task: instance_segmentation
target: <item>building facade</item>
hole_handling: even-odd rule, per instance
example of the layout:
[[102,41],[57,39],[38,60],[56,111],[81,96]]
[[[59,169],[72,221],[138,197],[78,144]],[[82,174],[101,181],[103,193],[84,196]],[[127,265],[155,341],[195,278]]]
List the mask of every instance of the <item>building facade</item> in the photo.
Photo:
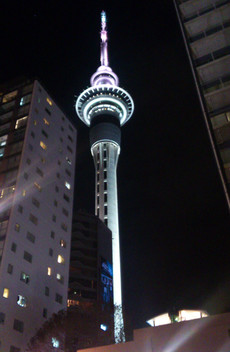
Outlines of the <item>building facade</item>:
[[121,268],[120,267],[120,246],[119,233],[118,210],[117,183],[116,169],[120,152],[120,146],[121,134],[120,127],[126,123],[131,117],[133,113],[134,107],[133,101],[130,95],[123,89],[119,87],[119,81],[117,76],[109,66],[108,53],[108,46],[106,16],[104,10],[101,14],[101,65],[92,76],[90,81],[91,87],[83,91],[79,96],[76,102],[76,111],[79,117],[86,125],[90,127],[90,144],[95,166],[95,212],[99,217],[108,227],[112,232],[112,250],[113,272],[113,301],[115,309],[114,324],[115,327],[114,334],[116,342],[124,340],[124,328],[122,310]]
[[230,4],[229,0],[174,0],[175,5],[192,70],[201,105],[212,147],[216,161],[228,205],[230,211]]
[[79,210],[73,219],[72,234],[72,240],[70,260],[69,285],[68,306],[84,303],[96,302],[99,304],[108,304],[112,302],[113,291],[112,286],[112,236],[111,232],[103,222],[98,217]]
[[83,352],[141,352],[192,352],[196,351],[203,352],[228,352],[230,348],[230,313],[227,313],[219,315],[206,317],[205,318],[186,321],[142,329],[134,330],[134,340],[126,343],[79,350]]
[[15,352],[24,351],[28,341],[52,314],[66,307],[68,282],[74,181],[76,142],[76,129],[37,80],[23,82],[1,86],[0,109],[0,260],[0,352]]

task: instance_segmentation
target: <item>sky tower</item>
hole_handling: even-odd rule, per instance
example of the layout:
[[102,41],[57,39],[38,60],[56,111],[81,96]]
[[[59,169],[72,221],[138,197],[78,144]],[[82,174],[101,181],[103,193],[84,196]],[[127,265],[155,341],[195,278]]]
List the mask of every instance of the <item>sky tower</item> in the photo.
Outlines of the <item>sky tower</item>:
[[[117,76],[109,66],[108,53],[108,41],[106,23],[106,13],[102,10],[101,17],[101,52],[100,59],[101,65],[92,76],[90,81],[91,87],[83,91],[78,98],[76,102],[76,110],[79,117],[86,125],[90,127],[90,141],[91,151],[94,161],[96,174],[95,185],[95,212],[99,217],[108,227],[112,232],[112,248],[113,270],[113,297],[114,305],[121,307],[122,303],[121,284],[119,232],[118,215],[117,184],[116,171],[120,148],[121,132],[119,128],[129,120],[133,113],[134,105],[132,98],[125,90],[119,87],[119,81]],[[115,342],[121,341],[121,331],[123,331],[123,322],[122,309],[116,309],[114,318],[115,330]]]

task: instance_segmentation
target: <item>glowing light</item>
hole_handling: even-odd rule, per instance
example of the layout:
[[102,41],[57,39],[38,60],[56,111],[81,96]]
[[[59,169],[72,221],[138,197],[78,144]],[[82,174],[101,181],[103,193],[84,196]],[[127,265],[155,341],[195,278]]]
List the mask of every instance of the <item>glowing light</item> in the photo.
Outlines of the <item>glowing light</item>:
[[102,324],[100,324],[100,329],[104,331],[107,331],[108,327],[106,325]]
[[59,348],[59,344],[60,345],[58,340],[54,337],[52,337],[52,346],[55,348]]
[[70,190],[71,189],[71,185],[66,181],[65,182],[65,187]]
[[44,123],[49,126],[50,125],[49,121],[45,118],[43,118]]
[[46,100],[51,107],[53,104],[51,100],[47,97],[47,98]]
[[52,271],[50,266],[49,268],[48,266],[47,271],[47,275],[50,276],[51,276]]
[[65,261],[63,256],[59,255],[58,254],[57,261],[58,263],[63,264],[64,264]]
[[40,145],[43,150],[47,150],[47,148],[46,144],[42,141],[40,141]]
[[27,307],[27,298],[21,295],[18,295],[17,300],[17,304],[22,307]]
[[9,296],[9,289],[8,288],[4,288],[3,292],[3,296],[4,298],[8,298]]

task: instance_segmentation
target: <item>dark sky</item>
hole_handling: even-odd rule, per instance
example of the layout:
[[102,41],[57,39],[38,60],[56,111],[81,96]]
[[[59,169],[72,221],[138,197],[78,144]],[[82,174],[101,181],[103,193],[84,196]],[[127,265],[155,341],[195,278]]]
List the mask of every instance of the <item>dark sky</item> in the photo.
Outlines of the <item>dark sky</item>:
[[110,65],[120,79],[120,86],[125,88],[134,98],[135,110],[133,117],[122,129],[122,146],[118,169],[119,204],[124,304],[134,327],[141,327],[146,319],[173,309],[190,308],[203,308],[212,313],[218,313],[230,309],[229,229],[230,225],[229,215],[200,108],[175,11],[171,0],[121,1],[80,0],[76,1],[25,1],[21,0],[2,5],[0,14],[1,34],[0,82],[20,75],[37,76],[70,118],[75,119],[78,127],[78,148],[76,178],[76,192],[75,209],[82,208],[94,213],[94,168],[89,149],[88,130],[77,118],[74,108],[75,97],[89,85],[89,79],[99,65],[99,49],[100,11],[105,10],[108,16]]

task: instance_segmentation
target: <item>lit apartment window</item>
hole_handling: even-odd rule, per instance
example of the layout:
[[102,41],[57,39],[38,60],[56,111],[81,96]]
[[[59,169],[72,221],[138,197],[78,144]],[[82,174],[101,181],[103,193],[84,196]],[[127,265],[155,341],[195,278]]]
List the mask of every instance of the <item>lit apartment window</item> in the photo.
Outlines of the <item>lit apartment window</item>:
[[64,248],[66,248],[66,241],[63,239],[61,239],[60,242],[60,246]]
[[34,120],[33,123],[35,127],[37,124],[37,120]]
[[8,136],[9,135],[5,135],[1,137],[0,138],[0,146],[5,146],[7,142]]
[[65,182],[65,187],[70,190],[71,188],[70,182],[69,184],[66,180]]
[[25,116],[21,118],[17,120],[16,119],[15,128],[16,129],[17,129],[26,125],[26,123],[28,116]]
[[45,118],[43,118],[43,120],[46,126],[47,124],[49,126],[50,125],[49,121]]
[[53,104],[51,100],[47,97],[47,98],[46,100],[51,107]]
[[26,306],[27,308],[27,298],[21,295],[18,295],[17,298],[17,304],[20,306],[25,308]]
[[58,340],[54,337],[52,337],[52,346],[55,348],[59,348],[60,344]]
[[2,101],[4,103],[14,100],[16,98],[18,91],[16,90],[14,91],[4,95]]
[[17,222],[15,225],[15,231],[19,232],[20,230],[20,226]]
[[20,106],[22,106],[30,102],[31,96],[31,94],[29,94],[25,96],[20,99]]
[[63,256],[62,255],[58,255],[57,260],[58,263],[63,264],[64,264],[65,261]]
[[72,164],[71,160],[67,157],[66,156],[66,161],[69,162],[67,163],[71,165]]
[[26,195],[26,190],[23,190],[22,192],[22,196],[25,197]]
[[56,277],[59,282],[62,283],[64,282],[64,278],[61,274],[57,273]]
[[23,283],[29,284],[30,278],[31,277],[27,274],[23,272],[21,272],[20,279],[20,281],[25,282]]
[[48,266],[47,271],[47,275],[50,276],[51,276],[52,271],[50,266],[49,268]]
[[9,289],[8,288],[4,288],[3,292],[3,296],[4,298],[8,298],[9,296]]
[[42,190],[41,186],[36,182],[34,182],[34,186],[40,191]]
[[46,144],[42,141],[40,141],[40,145],[43,150],[47,150],[47,148]]

